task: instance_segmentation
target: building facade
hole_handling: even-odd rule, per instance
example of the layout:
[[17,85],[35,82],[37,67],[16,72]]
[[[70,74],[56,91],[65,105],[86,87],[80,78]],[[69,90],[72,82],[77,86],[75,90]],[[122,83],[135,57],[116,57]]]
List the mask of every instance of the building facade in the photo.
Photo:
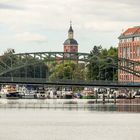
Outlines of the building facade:
[[[73,30],[72,25],[70,22],[70,27],[68,31],[68,40],[67,38],[63,44],[64,46],[63,50],[64,52],[73,53],[77,53],[78,51],[78,43],[77,42],[74,38],[74,31]],[[66,54],[65,58],[66,57],[76,58],[78,56],[74,55],[73,56],[70,54]]]
[[[136,26],[136,27],[129,28],[125,31],[119,36],[118,53],[118,57],[121,58],[129,59],[132,60],[136,61],[140,61],[140,26]],[[118,80],[121,82],[140,82],[140,78],[133,75],[127,72],[120,70],[118,70]],[[139,69],[140,71],[140,66],[135,66],[133,69],[138,71]],[[119,63],[122,65],[124,65],[123,62]]]

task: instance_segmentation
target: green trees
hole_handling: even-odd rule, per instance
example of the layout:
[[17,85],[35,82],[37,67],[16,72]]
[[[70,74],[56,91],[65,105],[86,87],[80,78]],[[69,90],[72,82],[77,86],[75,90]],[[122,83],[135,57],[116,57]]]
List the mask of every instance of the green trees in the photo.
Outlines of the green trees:
[[50,78],[50,80],[69,80],[67,79],[72,80],[84,80],[85,78],[85,73],[84,64],[78,64],[74,62],[70,61],[66,61],[63,63],[57,64],[54,68],[50,73],[51,73]]
[[111,47],[108,49],[104,49],[100,46],[94,46],[92,50],[90,52],[88,60],[88,63],[86,64],[77,63],[73,61],[64,61],[63,63],[57,64],[54,67],[50,73],[51,74],[49,78],[51,80],[61,80],[59,79],[68,80],[66,79],[75,80],[113,80],[117,80],[117,48],[113,47]]
[[93,80],[117,80],[117,67],[114,66],[117,66],[117,48],[113,47],[111,47],[108,49],[102,49],[102,47],[100,46],[94,46],[92,51],[90,53],[89,58],[89,62],[87,66],[87,75],[88,79]]

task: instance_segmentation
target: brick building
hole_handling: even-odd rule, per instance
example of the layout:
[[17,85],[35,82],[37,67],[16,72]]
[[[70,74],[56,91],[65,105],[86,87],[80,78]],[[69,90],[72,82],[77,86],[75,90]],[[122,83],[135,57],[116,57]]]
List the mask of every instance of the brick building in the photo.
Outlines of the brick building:
[[[78,44],[76,40],[74,38],[74,32],[71,24],[70,22],[70,27],[68,31],[68,39],[64,41],[66,42],[63,43],[64,47],[63,51],[66,52],[73,52],[77,53],[78,51]],[[70,57],[68,55],[68,53],[66,57]],[[70,56],[72,57],[76,57],[76,55],[74,56]]]
[[[140,61],[140,26],[136,26],[136,27],[129,28],[125,31],[119,36],[118,55],[119,58],[124,58],[136,61]],[[140,78],[133,76],[133,75],[123,71],[122,70],[118,70],[118,80],[121,82],[140,82]],[[140,70],[140,66],[135,66],[134,69],[136,70]],[[123,62],[120,64],[123,65]]]

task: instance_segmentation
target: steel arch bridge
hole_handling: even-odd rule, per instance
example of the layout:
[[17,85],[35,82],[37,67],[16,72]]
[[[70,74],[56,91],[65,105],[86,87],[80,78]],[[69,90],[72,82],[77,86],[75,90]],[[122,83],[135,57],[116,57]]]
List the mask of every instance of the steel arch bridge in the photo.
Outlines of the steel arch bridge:
[[32,53],[26,53],[12,54],[8,54],[1,56],[0,57],[0,77],[3,76],[7,76],[7,74],[9,74],[15,71],[17,71],[23,68],[25,68],[29,66],[33,66],[46,64],[46,65],[52,62],[54,62],[58,63],[66,61],[66,60],[78,62],[84,62],[88,61],[88,53],[79,53],[61,52],[36,52]]
[[[89,53],[82,53],[56,52],[33,52],[31,53],[22,53],[16,54],[8,53],[2,56],[0,56],[0,78],[4,79],[4,77],[14,77],[13,75],[19,75],[17,76],[16,77],[22,77],[20,78],[26,77],[27,79],[28,75],[28,71],[30,75],[32,71],[38,71],[39,74],[37,75],[33,74],[32,77],[35,78],[46,78],[46,74],[45,77],[43,77],[41,76],[45,73],[49,73],[48,66],[51,62],[58,63],[65,62],[66,60],[70,61],[74,61],[76,63],[86,63],[86,64],[90,63],[91,60],[89,58]],[[122,70],[131,74],[135,76],[140,77],[140,71],[135,70],[136,65],[137,66],[140,66],[140,62],[127,59],[123,58],[117,58],[114,60],[110,57],[106,57],[99,60],[100,61],[108,61],[107,65],[104,66],[104,68],[109,67],[113,67]],[[34,66],[34,69],[31,69],[31,66]],[[24,74],[22,74],[23,72],[24,70]],[[45,71],[42,70],[46,69],[45,70]]]

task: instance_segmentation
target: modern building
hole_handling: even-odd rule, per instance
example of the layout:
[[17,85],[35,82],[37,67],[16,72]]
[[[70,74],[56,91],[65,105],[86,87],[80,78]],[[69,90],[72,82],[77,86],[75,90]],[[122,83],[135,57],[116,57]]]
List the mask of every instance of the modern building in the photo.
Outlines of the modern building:
[[[120,58],[124,58],[136,61],[140,61],[140,26],[136,26],[136,27],[129,28],[122,33],[119,37],[118,52],[118,57]],[[125,72],[121,70],[118,70],[118,80],[121,82],[140,82],[140,78],[128,73],[129,72]],[[140,70],[140,66],[136,66],[132,69],[136,70]],[[122,61],[121,64],[122,65],[124,65]]]
[[64,52],[68,52],[68,55],[67,53],[65,57],[77,58],[75,57],[77,57],[76,54],[74,55],[69,53],[76,53],[78,52],[78,44],[76,40],[74,38],[74,30],[73,30],[71,22],[70,23],[70,27],[68,31],[68,40],[67,38],[63,44],[64,46],[63,50]]

